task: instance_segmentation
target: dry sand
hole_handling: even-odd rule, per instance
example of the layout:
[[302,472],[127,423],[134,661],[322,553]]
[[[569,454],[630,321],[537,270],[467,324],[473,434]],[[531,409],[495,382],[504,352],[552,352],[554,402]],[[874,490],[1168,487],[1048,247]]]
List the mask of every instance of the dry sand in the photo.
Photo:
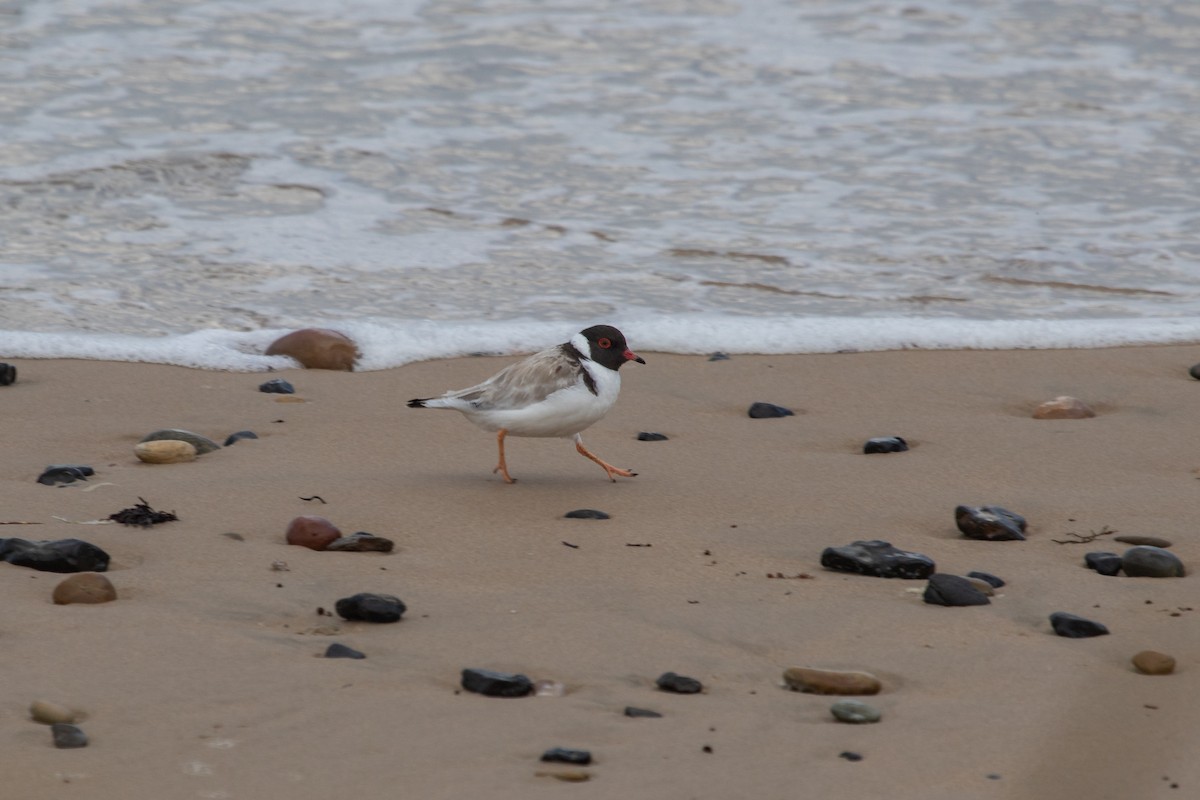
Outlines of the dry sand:
[[[483,379],[511,359],[460,358],[371,373],[286,372],[303,404],[255,390],[269,376],[108,362],[16,360],[20,382],[0,389],[2,521],[0,537],[83,538],[109,551],[119,600],[100,606],[52,605],[50,592],[63,576],[0,563],[3,796],[14,800],[506,798],[1182,798],[1200,793],[1200,599],[1193,576],[1182,579],[1105,578],[1081,566],[1085,551],[1124,548],[1119,543],[1055,544],[1069,533],[1108,530],[1168,537],[1186,564],[1199,564],[1200,385],[1186,374],[1200,347],[1157,347],[1082,351],[916,352],[732,358],[727,361],[646,353],[648,364],[625,367],[622,400],[584,439],[603,458],[641,474],[614,484],[564,440],[509,439],[510,487],[493,475],[495,440],[453,412],[406,409],[403,401]],[[818,566],[822,548],[872,537],[932,556],[942,572],[989,571],[1009,581],[989,607],[945,608],[922,603],[918,582],[835,574]],[[787,666],[863,669],[883,678],[882,723],[853,727],[831,719],[831,699],[784,691],[779,678]],[[347,533],[364,529],[396,540],[394,555],[316,552],[284,544],[285,525],[298,514],[326,515]],[[245,428],[260,435],[182,465],[144,465],[133,457],[132,444],[157,427],[180,427],[220,439]],[[564,682],[566,696],[499,700],[459,691],[461,668],[484,667]],[[956,504],[999,504],[1030,519],[1027,542],[965,541],[952,523]],[[315,612],[361,590],[397,594],[410,608],[399,624],[342,623],[335,636],[315,630],[339,622]],[[39,697],[85,710],[89,748],[59,751],[26,710]],[[555,745],[593,751],[589,782],[571,785],[546,776],[538,755]],[[81,525],[137,503],[139,497],[181,519],[147,529]],[[1101,413],[1090,420],[1033,421],[1033,406],[1063,393],[1091,402]],[[1079,641],[1053,636],[1046,617],[1060,610],[1103,621],[1113,634]],[[34,483],[44,466],[79,462],[97,469],[87,484],[55,489]],[[1128,659],[1143,648],[1173,653],[1180,665],[1173,676],[1137,675]],[[669,669],[704,681],[704,694],[679,697],[654,690],[654,678]],[[864,439],[899,434],[914,447],[905,454],[862,456]],[[795,418],[750,420],[745,408],[758,399],[793,407]],[[363,661],[317,658],[333,640],[366,652]],[[563,520],[577,507],[607,510],[610,521]],[[661,720],[623,717],[627,705],[660,710]],[[636,442],[641,430],[667,433],[669,442]]]

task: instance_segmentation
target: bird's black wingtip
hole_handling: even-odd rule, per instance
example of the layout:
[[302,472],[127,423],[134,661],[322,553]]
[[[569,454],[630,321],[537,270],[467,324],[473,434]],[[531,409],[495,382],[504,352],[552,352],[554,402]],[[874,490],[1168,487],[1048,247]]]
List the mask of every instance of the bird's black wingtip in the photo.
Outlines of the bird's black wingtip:
[[413,399],[407,402],[407,406],[411,408],[418,408],[425,407],[426,399]]

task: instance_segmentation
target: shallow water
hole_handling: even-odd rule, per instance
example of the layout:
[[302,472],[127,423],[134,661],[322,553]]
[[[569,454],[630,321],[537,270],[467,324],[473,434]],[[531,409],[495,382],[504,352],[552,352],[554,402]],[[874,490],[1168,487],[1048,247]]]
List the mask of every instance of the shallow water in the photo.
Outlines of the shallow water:
[[115,334],[133,354],[163,334],[198,361],[196,342],[249,351],[270,332],[314,324],[343,328],[370,342],[371,364],[385,366],[415,358],[559,341],[589,321],[615,321],[646,349],[798,351],[903,346],[1065,346],[1200,339],[1200,207],[1196,191],[1200,128],[1200,6],[1190,3],[938,0],[903,4],[839,0],[728,2],[435,2],[77,0],[57,3],[0,3],[0,246],[0,355],[117,354]]

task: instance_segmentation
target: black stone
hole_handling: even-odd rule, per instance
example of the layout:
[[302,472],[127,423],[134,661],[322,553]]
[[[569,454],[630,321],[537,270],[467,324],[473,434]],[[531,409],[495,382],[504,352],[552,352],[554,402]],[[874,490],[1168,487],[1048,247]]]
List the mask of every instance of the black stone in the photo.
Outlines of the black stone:
[[366,655],[361,652],[340,643],[331,643],[328,647],[324,654],[324,658],[338,658],[365,659]]
[[499,672],[485,669],[466,668],[462,670],[461,684],[464,689],[468,691],[494,697],[514,698],[527,696],[534,691],[533,682],[525,675]]
[[689,677],[679,675],[673,672],[666,672],[655,681],[658,688],[666,691],[683,694],[690,694],[702,692],[703,686],[699,680]]
[[556,747],[548,750],[543,753],[540,760],[546,762],[564,763],[578,765],[589,765],[592,761],[592,757],[590,752],[585,750],[576,750]]
[[755,402],[749,408],[748,413],[749,417],[757,419],[786,417],[794,415],[794,412],[784,407],[764,402]]
[[224,442],[223,446],[227,447],[239,440],[248,439],[259,439],[258,435],[252,431],[244,430],[230,434]]
[[969,580],[960,576],[948,574],[935,574],[930,576],[923,598],[926,603],[947,606],[970,606],[990,604],[990,598],[972,585]]
[[10,385],[16,382],[17,376],[17,371],[14,365],[4,363],[0,363],[0,386],[6,385]]
[[1121,569],[1126,575],[1132,577],[1184,577],[1186,571],[1180,558],[1170,551],[1159,547],[1147,546],[1137,546],[1126,550],[1122,557]]
[[335,608],[338,614],[345,619],[379,623],[391,623],[399,621],[406,610],[405,604],[396,596],[370,593],[360,593],[336,601]]
[[69,484],[79,480],[84,480],[95,474],[92,467],[84,465],[51,465],[46,467],[42,474],[38,477],[37,482],[44,485]]
[[107,570],[110,559],[109,555],[99,547],[77,539],[32,542],[17,538],[0,539],[0,559],[14,565],[28,567],[41,571],[60,573],[89,572],[103,572]]
[[86,735],[78,726],[67,723],[55,723],[50,726],[55,748],[66,749],[81,748],[88,746],[88,740]]
[[716,361],[729,360],[730,358],[729,354],[719,351],[709,354],[708,361],[712,362]]
[[629,706],[624,709],[624,715],[633,718],[660,718],[664,715],[656,711]]
[[385,553],[392,552],[395,544],[392,540],[363,531],[359,531],[349,536],[341,537],[328,544],[324,549],[328,551],[369,552],[381,552]]
[[852,762],[862,761],[863,757],[861,754],[850,751],[844,751],[839,754],[839,757]]
[[821,565],[834,570],[886,578],[920,579],[927,578],[936,572],[935,562],[924,554],[899,550],[884,540],[855,541],[847,546],[826,548],[821,555]]
[[986,582],[995,588],[1001,588],[1007,584],[1003,579],[989,573],[978,571],[972,571],[967,573],[967,577],[975,578]]
[[1190,376],[1200,381],[1200,363],[1192,366],[1189,370]]
[[992,541],[1025,540],[1026,521],[1022,516],[997,506],[972,507],[961,505],[954,510],[957,527],[967,538]]
[[291,394],[295,394],[295,387],[287,381],[279,378],[267,381],[258,387],[260,392],[268,393]]
[[653,432],[646,432],[645,431],[637,433],[637,441],[666,441],[669,437],[661,433]]
[[563,517],[574,519],[593,519],[602,520],[611,518],[609,514],[602,511],[591,509],[577,509],[566,513]]
[[1084,559],[1086,566],[1102,575],[1111,576],[1115,576],[1120,570],[1122,566],[1122,560],[1120,556],[1114,553],[1097,551],[1085,554]]
[[869,439],[864,443],[863,450],[863,454],[891,453],[907,451],[909,448],[906,441],[902,437],[896,436],[878,437]]
[[1050,615],[1050,621],[1054,631],[1057,635],[1068,638],[1087,638],[1109,634],[1109,630],[1103,624],[1064,612],[1055,612]]

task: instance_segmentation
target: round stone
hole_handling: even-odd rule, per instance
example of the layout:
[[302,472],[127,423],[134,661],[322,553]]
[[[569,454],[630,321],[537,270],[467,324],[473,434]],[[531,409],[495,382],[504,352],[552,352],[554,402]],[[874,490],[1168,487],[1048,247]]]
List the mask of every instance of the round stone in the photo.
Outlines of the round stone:
[[52,598],[54,603],[59,605],[76,604],[96,604],[109,602],[117,599],[117,593],[111,581],[104,575],[93,572],[84,572],[74,574],[64,579],[54,588]]
[[778,418],[790,416],[794,416],[794,412],[788,408],[765,402],[754,402],[748,409],[748,416],[755,419]]
[[183,429],[159,429],[145,436],[139,441],[146,442],[163,440],[172,441],[183,441],[192,444],[198,454],[213,452],[220,449],[220,445],[208,437]]
[[854,700],[844,700],[833,704],[830,710],[834,717],[843,722],[854,724],[874,723],[880,721],[882,712],[868,704]]
[[1096,417],[1095,411],[1079,399],[1069,396],[1059,396],[1053,400],[1042,403],[1035,410],[1032,416],[1036,419],[1078,419]]
[[1157,651],[1145,650],[1134,655],[1132,659],[1133,664],[1139,672],[1149,675],[1166,675],[1172,673],[1176,665],[1176,661],[1174,657]]
[[371,593],[360,593],[337,600],[335,606],[338,615],[347,620],[354,620],[375,623],[391,623],[398,622],[407,609],[405,604],[397,597],[392,595]]
[[682,694],[693,694],[701,692],[703,688],[702,682],[694,678],[677,674],[673,672],[665,672],[656,681],[656,685],[659,689],[670,692]]
[[1136,546],[1129,549],[1122,555],[1121,568],[1125,575],[1132,577],[1185,577],[1185,569],[1182,561],[1172,552],[1163,548],[1148,546]]
[[327,329],[309,328],[291,332],[274,341],[265,351],[266,355],[283,355],[293,358],[306,368],[348,371],[352,371],[359,356],[358,347],[350,338],[339,332]]
[[56,723],[51,726],[53,741],[56,748],[63,749],[70,749],[86,747],[89,743],[86,734],[76,725],[65,723]]
[[331,521],[323,517],[312,515],[298,516],[290,522],[286,531],[285,537],[288,544],[301,546],[316,550],[324,550],[327,546],[341,537],[341,532]]
[[869,673],[860,671],[838,671],[793,667],[784,671],[783,676],[784,683],[792,690],[807,693],[827,695],[875,695],[883,688],[879,679]]
[[179,463],[193,461],[197,458],[197,450],[191,443],[179,440],[155,440],[147,442],[138,443],[134,448],[134,452],[137,458],[146,463],[160,464]]
[[62,705],[43,700],[37,700],[30,704],[29,712],[32,719],[40,723],[50,725],[57,723],[75,723],[80,716],[78,712]]

